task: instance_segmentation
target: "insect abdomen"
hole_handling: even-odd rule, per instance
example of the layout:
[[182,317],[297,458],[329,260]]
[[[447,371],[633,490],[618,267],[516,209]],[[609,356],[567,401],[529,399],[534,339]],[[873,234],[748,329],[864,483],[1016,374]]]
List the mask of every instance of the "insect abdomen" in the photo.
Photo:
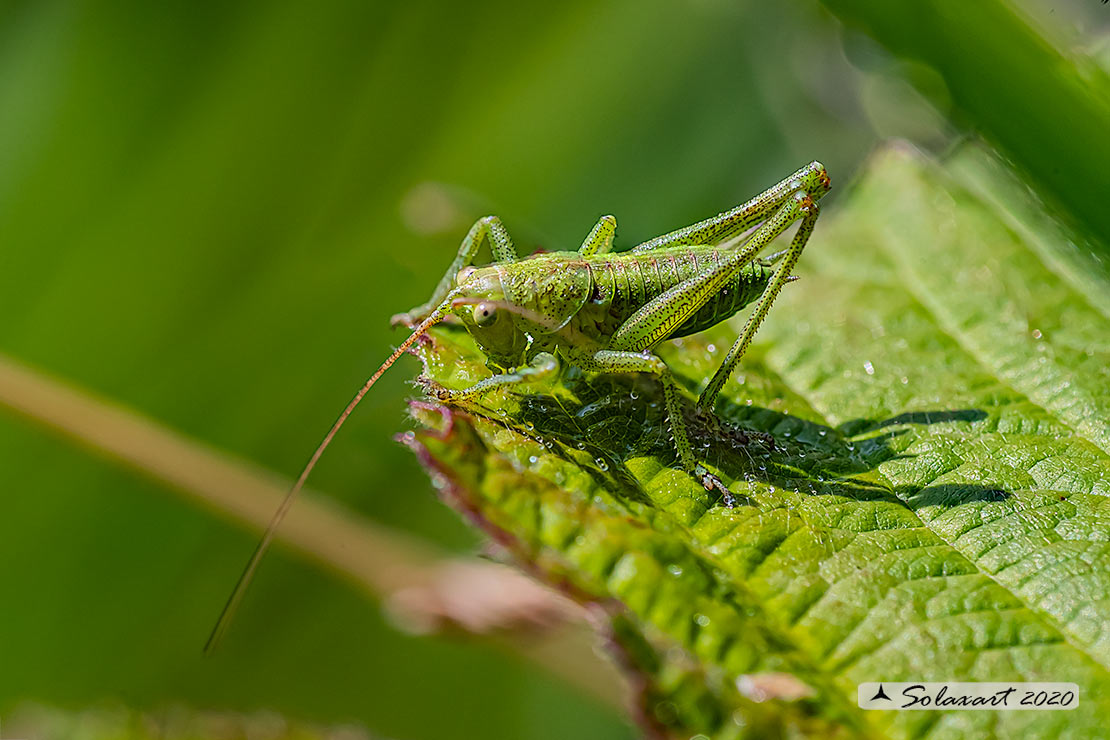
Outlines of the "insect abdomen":
[[[705,247],[679,247],[650,252],[607,255],[590,261],[595,302],[607,304],[611,318],[619,324],[628,318],[647,302],[682,282],[706,270],[716,267],[734,252]],[[672,333],[669,337],[681,337],[701,331],[730,318],[761,294],[774,269],[757,262],[744,267],[693,316]]]

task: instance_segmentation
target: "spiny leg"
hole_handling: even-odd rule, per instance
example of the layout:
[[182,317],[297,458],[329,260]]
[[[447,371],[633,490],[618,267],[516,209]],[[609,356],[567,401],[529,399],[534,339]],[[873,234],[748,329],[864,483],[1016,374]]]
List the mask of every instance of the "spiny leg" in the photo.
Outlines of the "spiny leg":
[[[787,280],[816,218],[815,204],[807,194],[799,193],[780,206],[749,238],[743,248],[719,264],[708,268],[650,301],[633,314],[612,336],[608,350],[592,355],[596,369],[651,372],[661,379],[675,443],[682,466],[708,489],[722,490],[727,506],[734,500],[722,483],[695,461],[678,402],[678,390],[665,364],[658,357],[645,351],[665,339],[713,298],[736,272],[753,259],[755,255],[800,217],[803,223],[790,249],[786,251],[783,262],[772,276],[769,286],[774,285],[774,296]],[[768,292],[766,288],[755,311],[766,314]]]
[[498,388],[510,387],[533,381],[546,381],[555,377],[558,373],[560,365],[558,359],[550,353],[542,352],[535,356],[528,365],[484,379],[465,389],[453,390],[437,385],[427,385],[425,390],[440,401],[455,402],[469,400]]
[[401,324],[411,327],[428,316],[440,304],[456,284],[456,278],[460,270],[473,264],[474,258],[484,239],[488,237],[495,262],[500,263],[516,262],[518,258],[511,238],[499,218],[491,215],[477,220],[462,241],[456,257],[437,285],[430,299],[425,303],[406,312],[394,315],[391,319],[391,324],[395,326]]
[[805,192],[797,192],[793,196],[795,218],[801,214],[801,221],[789,248],[769,281],[751,314],[741,334],[729,351],[721,365],[698,399],[698,410],[712,410],[716,399],[768,312],[772,303],[785,284],[791,280],[790,272],[794,267],[812,232],[819,213],[819,205]]
[[670,370],[664,361],[653,353],[612,350],[601,350],[591,354],[585,353],[572,357],[574,363],[583,369],[611,373],[643,372],[652,374],[659,380],[663,388],[665,408],[670,423],[673,440],[682,468],[697,479],[707,490],[716,490],[721,493],[725,505],[731,508],[735,505],[735,498],[723,483],[697,462],[690,444],[679,398],[679,390]]
[[733,253],[716,265],[708,265],[704,270],[654,298],[639,309],[614,332],[609,345],[609,349],[635,351],[645,350],[664,340],[715,297],[742,268],[753,260],[757,254],[802,215],[797,200],[791,199],[779,207],[749,238],[742,249]]
[[608,215],[602,217],[587,236],[578,251],[579,256],[585,257],[611,252],[616,228],[616,220],[614,216]]
[[664,247],[699,244],[704,245],[718,244],[732,236],[739,234],[763,220],[789,199],[794,192],[801,190],[808,192],[815,200],[821,197],[830,189],[830,180],[824,167],[818,162],[812,162],[744,204],[705,220],[647,241],[633,248],[634,252],[647,251]]

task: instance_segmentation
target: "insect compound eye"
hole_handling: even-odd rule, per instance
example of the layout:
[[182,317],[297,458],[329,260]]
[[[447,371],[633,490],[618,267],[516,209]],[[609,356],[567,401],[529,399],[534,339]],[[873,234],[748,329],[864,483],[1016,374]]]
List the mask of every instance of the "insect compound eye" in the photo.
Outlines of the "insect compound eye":
[[491,306],[483,303],[474,306],[473,316],[474,322],[479,326],[487,326],[493,323],[496,317],[496,310]]

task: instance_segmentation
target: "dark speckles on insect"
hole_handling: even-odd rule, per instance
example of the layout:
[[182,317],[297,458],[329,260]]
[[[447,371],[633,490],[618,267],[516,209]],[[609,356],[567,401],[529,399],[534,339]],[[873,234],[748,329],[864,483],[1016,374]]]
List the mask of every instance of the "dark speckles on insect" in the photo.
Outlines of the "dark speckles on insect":
[[[504,372],[472,387],[449,392],[459,402],[496,387],[508,387],[535,380],[537,360],[549,357],[597,372],[649,372],[663,382],[680,465],[703,482],[717,480],[696,461],[681,419],[676,417],[678,391],[666,366],[650,350],[660,342],[700,331],[729,318],[755,301],[755,306],[745,328],[698,401],[699,409],[710,410],[718,393],[743,354],[777,294],[787,282],[817,218],[816,202],[828,191],[830,181],[823,167],[815,161],[746,203],[701,222],[651,240],[621,254],[611,253],[615,219],[603,216],[576,253],[554,252],[517,259],[508,234],[494,216],[480,220],[464,240],[452,269],[456,271],[468,264],[486,237],[494,250],[500,286],[443,283],[429,302],[402,316],[410,325],[419,318],[456,311],[454,306],[479,301],[498,305],[503,318],[481,327],[459,315],[491,363]],[[801,222],[789,248],[770,260],[756,260],[758,253],[795,221]],[[757,226],[743,241],[727,241]]]
[[[679,399],[680,391],[665,363],[650,350],[659,342],[699,331],[730,317],[753,301],[755,305],[740,335],[697,401],[698,412],[708,413],[797,262],[819,216],[816,202],[830,190],[830,178],[822,165],[814,161],[751,200],[708,219],[649,240],[624,253],[612,254],[615,218],[603,216],[575,253],[543,253],[520,259],[506,230],[495,215],[477,220],[464,239],[455,258],[427,303],[394,317],[394,322],[414,328],[411,334],[364,384],[320,443],[280,507],[219,620],[208,646],[219,638],[285,512],[341,426],[373,385],[414,342],[450,314],[456,315],[486,355],[494,374],[466,389],[427,388],[446,404],[460,402],[497,388],[511,388],[554,379],[564,362],[595,373],[650,373],[662,384],[665,407],[680,467],[708,489],[719,491],[726,506],[735,505],[733,494],[694,455]],[[774,259],[758,260],[758,254],[794,222],[800,222],[788,248]],[[473,261],[480,246],[488,240],[495,264],[474,269]],[[744,240],[728,241],[754,228]]]

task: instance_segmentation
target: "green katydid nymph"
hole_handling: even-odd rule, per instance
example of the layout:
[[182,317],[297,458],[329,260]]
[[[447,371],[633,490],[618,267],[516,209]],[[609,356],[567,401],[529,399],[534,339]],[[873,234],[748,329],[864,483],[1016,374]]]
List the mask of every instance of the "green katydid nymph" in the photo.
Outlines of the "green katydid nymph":
[[[414,330],[363,385],[324,437],[277,510],[222,613],[205,649],[215,646],[284,515],[335,434],[376,381],[420,336],[452,314],[459,319],[485,354],[493,375],[464,390],[425,385],[428,393],[445,404],[467,401],[490,391],[555,378],[563,362],[598,373],[649,373],[660,381],[679,466],[709,490],[720,491],[725,506],[734,506],[733,494],[695,458],[681,410],[680,392],[666,364],[651,350],[662,341],[695,333],[728,319],[754,301],[754,307],[742,331],[696,402],[698,411],[710,414],[719,394],[790,275],[813,230],[819,211],[817,203],[830,189],[830,178],[822,165],[814,161],[747,202],[711,218],[655,238],[622,253],[611,252],[617,221],[611,216],[602,217],[576,252],[552,252],[518,258],[509,234],[496,216],[481,218],[466,235],[456,257],[426,303],[392,319]],[[796,221],[801,222],[788,248],[761,260],[759,253]],[[480,268],[472,264],[483,242],[490,244],[495,263]]]

